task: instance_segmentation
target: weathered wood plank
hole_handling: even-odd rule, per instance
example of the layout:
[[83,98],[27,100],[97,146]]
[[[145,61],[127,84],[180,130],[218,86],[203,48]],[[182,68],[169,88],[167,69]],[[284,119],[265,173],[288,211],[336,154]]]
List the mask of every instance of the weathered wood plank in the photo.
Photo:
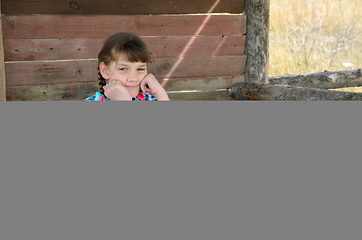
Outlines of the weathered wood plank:
[[206,35],[243,35],[245,32],[244,22],[245,24],[245,15],[144,15],[138,16],[126,15],[77,15],[73,16],[63,15],[23,15],[15,16],[3,15],[3,36],[5,39],[10,38],[104,38],[121,31],[129,31],[142,36],[181,36]]
[[71,82],[85,82],[96,81],[98,77],[97,66],[97,61],[85,61],[67,61],[45,62],[19,62],[5,63],[7,83],[6,82],[7,86],[19,85],[36,84],[70,83]]
[[[155,75],[160,79],[167,77],[201,77],[212,76],[229,75],[244,74],[246,58],[246,55],[235,55],[233,56],[201,56],[178,58],[160,58],[156,59],[155,70]],[[170,75],[169,75],[173,68],[176,70]],[[175,64],[179,61],[179,65]]]
[[[45,84],[41,85],[32,85],[8,86],[6,90],[7,94],[7,101],[50,101],[73,100],[83,100],[99,91],[98,82],[73,82],[71,83]],[[196,78],[186,79],[170,79],[170,83],[176,83],[176,87],[171,86],[168,92],[170,100],[233,100],[226,89],[221,89],[235,82],[244,79],[244,76],[219,76],[215,77]],[[202,91],[178,91],[187,89],[198,89]],[[178,87],[186,87],[180,89]],[[197,85],[198,82],[201,85]],[[206,86],[205,83],[209,83]]]
[[5,55],[5,61],[31,61],[54,60],[79,59],[96,59],[98,54],[102,47],[103,43],[106,40],[103,38],[98,38],[96,39],[4,39]]
[[[0,101],[6,101],[6,85],[5,74],[4,55],[3,34],[2,33],[2,26],[1,17],[2,19],[1,11],[1,7],[0,9]],[[0,2],[0,8],[1,6],[1,0]]]
[[243,11],[245,0],[230,0],[216,1],[217,4],[214,9],[211,9],[216,0],[150,0],[146,1],[142,0],[135,0],[131,1],[125,0],[85,0],[65,1],[43,0],[2,0],[4,14],[117,14],[130,15],[153,14],[181,14],[202,13],[206,13],[211,10],[215,13],[227,12],[234,13],[240,13]]
[[[52,60],[81,59],[96,59],[105,39],[103,38],[81,39],[4,39],[4,49],[5,61],[29,61]],[[149,45],[152,50],[154,57],[174,57],[184,53],[184,56],[204,56],[227,55],[239,55],[244,54],[245,36],[208,36],[202,37],[180,36],[174,37],[143,37],[144,41]]]
[[296,87],[298,86],[259,84],[241,82],[236,84],[232,87],[229,90],[232,98],[236,100],[256,100],[279,101],[362,101],[362,93],[358,93],[339,91],[335,91],[323,89],[312,88]]
[[201,77],[179,78],[171,78],[167,81],[165,80],[159,79],[159,81],[163,86],[163,87],[169,91],[174,91],[197,90],[209,90],[222,89],[231,87],[239,82],[245,82],[245,75],[227,75],[225,76],[217,76]]
[[6,90],[7,94],[7,101],[50,101],[73,100],[84,100],[86,97],[91,96],[99,89],[97,82],[80,82],[76,83],[49,84],[43,85],[30,85],[12,86],[8,86]]
[[278,84],[298,86],[305,87],[327,89],[339,88],[352,87],[357,87],[362,86],[362,69],[349,69],[351,70],[329,71],[322,72],[294,75],[288,75],[276,77],[269,77],[269,84],[273,85]]
[[[98,77],[97,70],[98,60],[69,60],[71,61],[16,62],[11,62],[5,63],[7,83],[8,86],[30,84],[45,84],[54,83],[83,82],[96,81]],[[188,77],[201,77],[227,75],[243,74],[246,60],[246,55],[236,55],[234,56],[207,56],[185,57],[178,61],[178,58],[156,58],[156,62],[150,71],[154,73],[159,80],[167,76],[171,78]],[[174,68],[175,70],[170,76],[169,72]],[[177,66],[175,64],[179,62]]]

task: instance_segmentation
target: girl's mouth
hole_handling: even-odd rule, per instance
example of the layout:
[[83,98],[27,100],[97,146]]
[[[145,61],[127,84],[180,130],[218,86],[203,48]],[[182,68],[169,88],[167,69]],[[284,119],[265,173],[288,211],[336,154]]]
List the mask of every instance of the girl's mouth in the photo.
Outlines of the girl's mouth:
[[138,84],[136,85],[126,85],[126,87],[131,88],[137,88],[141,85]]
[[135,89],[133,88],[138,88],[139,86],[140,85],[137,85],[133,86],[125,86],[128,88]]

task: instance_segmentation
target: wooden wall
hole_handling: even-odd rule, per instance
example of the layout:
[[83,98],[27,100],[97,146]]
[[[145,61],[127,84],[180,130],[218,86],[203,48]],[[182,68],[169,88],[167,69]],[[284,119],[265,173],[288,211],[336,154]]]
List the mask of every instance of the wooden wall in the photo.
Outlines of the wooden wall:
[[167,90],[204,89],[212,89],[223,88],[239,81],[243,78],[246,59],[244,54],[245,38],[245,16],[240,14],[182,14],[186,13],[213,13],[217,12],[238,13],[243,12],[244,1],[228,0],[207,1],[203,0],[171,1],[153,0],[145,2],[140,0],[126,1],[79,0],[75,1],[29,0],[1,0],[6,84],[6,97],[8,101],[25,100],[81,100],[98,90],[97,77],[97,56],[103,42],[108,36],[121,31],[129,31],[140,35],[151,47],[156,63],[151,70]]

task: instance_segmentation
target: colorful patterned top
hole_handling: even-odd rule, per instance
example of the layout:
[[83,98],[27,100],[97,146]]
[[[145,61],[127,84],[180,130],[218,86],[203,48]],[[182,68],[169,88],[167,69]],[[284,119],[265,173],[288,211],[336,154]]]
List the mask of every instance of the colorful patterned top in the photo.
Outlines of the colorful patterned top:
[[[140,91],[136,97],[137,98],[133,98],[132,101],[157,101],[157,98],[149,93],[148,92],[146,93],[145,94]],[[85,99],[84,101],[111,101],[111,100],[107,98],[102,94],[100,92],[96,92],[96,94]]]

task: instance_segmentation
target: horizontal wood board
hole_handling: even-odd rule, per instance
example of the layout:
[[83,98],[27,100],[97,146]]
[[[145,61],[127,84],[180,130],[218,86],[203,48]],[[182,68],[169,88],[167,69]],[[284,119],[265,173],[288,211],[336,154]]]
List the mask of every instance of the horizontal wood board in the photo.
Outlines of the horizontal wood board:
[[2,14],[9,14],[13,15],[20,14],[91,14],[108,14],[131,15],[165,14],[180,14],[203,13],[213,12],[214,13],[221,13],[225,12],[230,13],[240,13],[244,10],[245,0],[160,0],[131,0],[133,1],[125,0],[53,0],[1,0]]
[[198,36],[227,35],[241,35],[245,34],[245,15],[164,15],[160,16],[156,15],[129,16],[103,15],[88,16],[82,15],[77,16],[57,15],[33,15],[11,16],[6,15],[2,17],[3,31],[3,39],[20,38],[105,38],[118,32],[132,32],[141,36],[193,36],[197,33]]
[[[105,40],[104,38],[92,38],[88,39],[84,38],[68,39],[4,39],[4,49],[5,61],[30,61],[53,60],[80,59],[96,59],[101,48]],[[245,36],[241,35],[237,36],[204,36],[198,37],[186,36],[164,37],[166,36],[154,37],[141,37],[151,48],[153,57],[175,57],[182,54],[185,56],[205,56],[228,55],[240,55],[244,54],[245,40]]]

